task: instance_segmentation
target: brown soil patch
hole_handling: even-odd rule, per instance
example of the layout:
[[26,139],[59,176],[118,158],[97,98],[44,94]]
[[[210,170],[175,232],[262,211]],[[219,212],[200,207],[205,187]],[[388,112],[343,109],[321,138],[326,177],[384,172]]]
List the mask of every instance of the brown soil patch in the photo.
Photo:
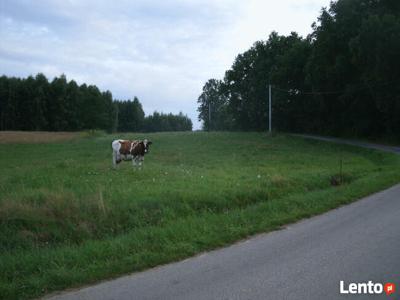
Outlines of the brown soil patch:
[[81,132],[51,132],[39,131],[35,132],[27,131],[0,131],[0,144],[25,143],[47,143],[70,140],[81,136],[84,134]]

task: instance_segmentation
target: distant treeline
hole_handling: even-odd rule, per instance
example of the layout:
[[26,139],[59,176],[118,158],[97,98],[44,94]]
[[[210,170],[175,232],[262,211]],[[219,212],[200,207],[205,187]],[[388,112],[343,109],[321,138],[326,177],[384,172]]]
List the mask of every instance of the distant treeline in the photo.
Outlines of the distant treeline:
[[[227,70],[223,80],[210,79],[203,87],[203,92],[199,97],[199,120],[203,121],[204,129],[219,130],[266,130],[268,126],[268,85],[272,84],[272,120],[274,129],[285,131],[317,133],[321,134],[376,137],[389,136],[400,138],[400,0],[341,0],[331,2],[329,9],[323,8],[316,24],[312,24],[313,32],[304,39],[294,32],[286,37],[273,32],[266,41],[258,41],[247,51],[237,56],[231,68]],[[209,108],[211,112],[211,122],[209,122]]]
[[74,131],[89,129],[99,129],[110,131],[192,131],[192,123],[190,119],[181,113],[177,115],[156,113],[146,117],[137,96],[132,100],[122,101],[114,100],[110,91],[101,92],[96,85],[77,84],[74,80],[68,81],[64,75],[54,78],[50,83],[44,75],[39,73],[34,77],[20,78],[0,76],[0,130],[19,130]]
[[134,97],[134,101],[115,101],[117,111],[116,115],[117,131],[124,132],[136,132],[140,131],[149,132],[172,131],[192,131],[192,123],[191,119],[181,113],[175,115],[171,113],[167,114],[156,112],[149,116],[145,116],[142,106],[137,97]]

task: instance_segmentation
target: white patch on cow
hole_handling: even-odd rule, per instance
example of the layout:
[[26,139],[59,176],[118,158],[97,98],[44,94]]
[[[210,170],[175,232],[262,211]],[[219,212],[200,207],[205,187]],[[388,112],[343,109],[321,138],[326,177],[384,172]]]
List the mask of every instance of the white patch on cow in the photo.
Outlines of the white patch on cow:
[[130,152],[132,152],[132,150],[136,148],[136,147],[139,143],[139,141],[134,141],[131,143]]
[[119,152],[119,151],[121,147],[121,143],[119,143],[124,141],[122,140],[114,140],[112,143],[112,149],[117,152]]
[[117,162],[120,158],[119,153],[119,151],[121,147],[120,141],[122,140],[114,140],[112,143],[113,155],[112,160],[114,169],[115,167],[116,169]]

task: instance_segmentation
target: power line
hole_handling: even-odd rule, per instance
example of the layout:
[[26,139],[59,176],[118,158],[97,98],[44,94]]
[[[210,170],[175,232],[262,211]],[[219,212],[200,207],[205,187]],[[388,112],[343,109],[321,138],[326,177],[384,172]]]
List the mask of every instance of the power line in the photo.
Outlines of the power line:
[[[349,91],[350,90],[324,91],[304,92],[294,89],[289,90],[283,89],[273,86],[272,87],[273,89],[279,91],[288,93],[293,92],[297,92],[297,94],[308,95],[328,95],[339,94],[348,93]],[[400,81],[399,79],[397,79],[392,81],[373,85],[363,84],[362,88],[361,86],[357,88],[351,89],[350,93],[351,92],[355,92],[363,90],[371,89],[376,87],[389,85]]]

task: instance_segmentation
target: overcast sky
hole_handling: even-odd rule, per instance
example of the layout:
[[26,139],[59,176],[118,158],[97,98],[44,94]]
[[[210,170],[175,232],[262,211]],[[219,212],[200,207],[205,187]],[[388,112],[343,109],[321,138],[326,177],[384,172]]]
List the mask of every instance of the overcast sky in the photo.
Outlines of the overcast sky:
[[68,80],[74,79],[79,83],[95,84],[102,90],[110,90],[116,99],[132,99],[136,95],[143,105],[146,115],[156,111],[177,113],[181,111],[192,119],[195,130],[201,126],[197,119],[197,99],[205,82],[211,78],[222,79],[226,70],[231,66],[236,55],[248,49],[257,40],[265,40],[273,29],[283,35],[295,31],[304,36],[311,32],[311,23],[316,21],[322,7],[329,7],[329,0],[186,0],[116,0],[112,1],[88,0],[0,0],[0,74],[23,77],[43,72],[49,79],[64,73]]

